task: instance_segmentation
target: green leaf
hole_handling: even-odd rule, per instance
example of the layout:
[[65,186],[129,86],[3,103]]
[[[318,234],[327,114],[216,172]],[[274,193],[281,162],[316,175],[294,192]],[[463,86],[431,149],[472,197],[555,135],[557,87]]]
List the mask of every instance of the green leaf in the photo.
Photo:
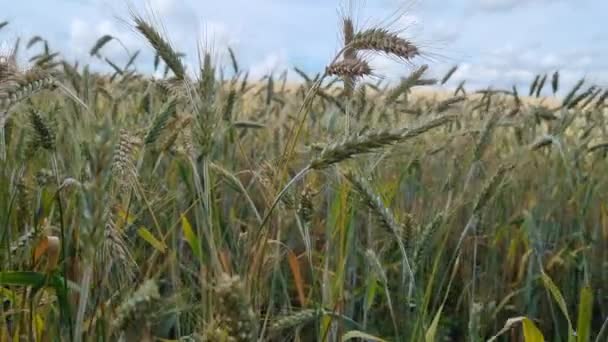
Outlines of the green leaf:
[[202,252],[201,248],[200,243],[194,231],[193,230],[191,225],[185,215],[182,215],[181,219],[182,221],[182,227],[184,236],[186,240],[196,257],[200,260],[202,259]]
[[8,271],[6,272],[0,272],[0,285],[8,285],[27,286],[38,287],[43,286],[47,279],[46,275],[42,273],[34,272]]
[[166,252],[167,246],[161,241],[156,238],[149,230],[144,227],[140,227],[137,232],[139,236],[147,242],[158,251],[163,254]]
[[387,341],[383,339],[363,332],[356,330],[352,330],[343,335],[341,339],[342,342],[357,338],[364,339],[369,341],[382,342],[387,342]]
[[[70,317],[70,310],[67,292],[65,286],[65,279],[57,274],[48,275],[43,273],[26,271],[9,271],[5,272],[0,272],[0,285],[27,286],[32,286],[32,292],[39,290],[46,286],[53,288],[57,296],[61,313],[62,321],[64,324],[68,322]],[[68,282],[67,286],[72,287],[72,283]]]
[[592,289],[588,286],[586,286],[581,289],[580,296],[577,323],[577,342],[585,342],[589,341],[590,335],[590,329],[592,317],[593,301],[593,294]]
[[554,283],[550,277],[542,270],[542,278],[544,286],[547,288],[558,305],[560,309],[564,315],[568,323],[568,342],[574,342],[575,340],[572,325],[569,314],[567,308],[566,302],[563,296],[558,288]]
[[365,304],[365,310],[370,310],[374,302],[378,287],[377,281],[374,275],[370,275],[369,277],[371,278],[369,281],[370,284],[367,286]]
[[436,341],[436,335],[439,323],[443,308],[442,304],[439,309],[435,315],[432,322],[430,326],[427,330],[425,334],[425,341],[428,342],[432,342]]
[[[64,278],[57,273],[51,274],[49,275],[44,273],[29,271],[5,271],[0,273],[0,285],[27,286],[37,287],[39,288],[45,286],[51,287],[59,291],[64,291],[65,282]],[[70,290],[79,292],[80,290],[79,285],[68,280],[67,285]]]

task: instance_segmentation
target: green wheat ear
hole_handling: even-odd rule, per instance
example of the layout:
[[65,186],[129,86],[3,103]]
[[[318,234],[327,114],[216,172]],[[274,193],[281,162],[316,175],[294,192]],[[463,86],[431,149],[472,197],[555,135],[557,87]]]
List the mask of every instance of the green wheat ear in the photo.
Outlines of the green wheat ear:
[[318,309],[306,309],[289,315],[281,316],[273,321],[269,329],[270,335],[278,335],[285,330],[305,325],[318,319],[326,313],[322,310]]
[[175,115],[177,102],[175,98],[170,98],[163,106],[153,122],[144,139],[144,144],[148,145],[153,143],[157,141],[164,131],[170,118]]
[[147,311],[151,304],[161,299],[158,286],[154,280],[146,280],[142,285],[138,287],[136,291],[126,298],[119,306],[116,311],[116,315],[112,323],[113,329],[120,331],[128,328],[132,329],[136,327],[133,325],[144,323],[142,322],[149,313]]
[[171,45],[163,36],[159,31],[155,29],[153,25],[148,22],[134,12],[132,12],[131,15],[135,28],[143,35],[154,49],[157,55],[164,61],[167,66],[173,73],[177,79],[184,80],[186,76],[184,67],[178,53],[173,49]]
[[36,143],[46,150],[51,150],[55,149],[55,134],[53,130],[45,121],[40,114],[40,113],[32,110],[30,113],[30,121],[33,128],[35,132],[35,137]]
[[118,142],[115,148],[112,164],[112,171],[115,182],[123,189],[136,177],[137,171],[135,164],[136,155],[139,149],[142,145],[141,139],[128,129],[121,129]]

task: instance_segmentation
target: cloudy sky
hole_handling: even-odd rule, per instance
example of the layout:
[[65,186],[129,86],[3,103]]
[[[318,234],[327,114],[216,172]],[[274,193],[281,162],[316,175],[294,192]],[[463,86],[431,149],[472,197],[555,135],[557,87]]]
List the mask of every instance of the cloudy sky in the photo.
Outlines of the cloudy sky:
[[[100,62],[88,56],[88,52],[99,36],[108,34],[118,37],[131,51],[144,50],[137,66],[142,70],[150,70],[153,58],[144,40],[129,27],[129,3],[145,15],[151,8],[164,27],[173,45],[188,55],[188,64],[193,68],[197,54],[197,44],[202,41],[226,59],[226,46],[233,47],[241,64],[257,77],[273,71],[279,72],[297,66],[309,72],[319,72],[340,47],[339,14],[347,0],[128,0],[32,0],[24,1],[0,0],[3,5],[0,21],[9,20],[11,24],[0,31],[0,41],[9,42],[20,36],[26,38],[39,34],[49,40],[52,49],[60,51],[71,60],[79,60],[99,66]],[[514,84],[528,86],[536,73],[560,70],[563,82],[571,84],[582,77],[602,86],[608,86],[608,31],[604,24],[608,1],[603,0],[357,0],[353,11],[361,28],[383,23],[397,10],[403,15],[390,26],[403,32],[403,36],[426,47],[427,57],[413,64],[431,63],[431,70],[439,75],[456,63],[461,67],[451,82],[452,86],[465,79],[470,87],[509,87]],[[398,79],[412,70],[411,66],[378,59],[373,62],[386,79]],[[120,43],[112,42],[102,50],[103,54],[118,64],[125,63],[128,57]],[[28,54],[36,54],[35,47]]]

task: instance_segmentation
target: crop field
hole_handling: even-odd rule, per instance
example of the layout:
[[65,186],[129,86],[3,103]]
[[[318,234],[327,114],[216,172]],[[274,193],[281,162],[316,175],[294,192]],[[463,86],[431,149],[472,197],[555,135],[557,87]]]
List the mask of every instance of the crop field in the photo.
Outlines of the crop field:
[[[85,65],[67,61],[41,36],[20,38],[0,55],[0,341],[598,341],[608,340],[608,91],[581,79],[572,89],[561,89],[559,72],[538,75],[525,89],[471,89],[464,82],[454,89],[446,86],[457,65],[441,78],[430,78],[424,50],[385,26],[357,29],[348,15],[341,18],[343,46],[317,74],[291,68],[299,81],[289,81],[285,73],[251,79],[231,49],[229,65],[220,65],[214,54],[201,49],[199,69],[189,71],[177,49],[154,21],[133,12],[127,21],[155,55],[156,78],[137,69],[138,51],[122,66],[104,56],[104,47],[121,42],[109,34],[91,42],[90,55],[111,66],[111,72],[98,72]],[[404,76],[399,83],[386,82],[368,63],[369,56],[383,56],[404,63]],[[0,22],[0,38],[13,22]]]

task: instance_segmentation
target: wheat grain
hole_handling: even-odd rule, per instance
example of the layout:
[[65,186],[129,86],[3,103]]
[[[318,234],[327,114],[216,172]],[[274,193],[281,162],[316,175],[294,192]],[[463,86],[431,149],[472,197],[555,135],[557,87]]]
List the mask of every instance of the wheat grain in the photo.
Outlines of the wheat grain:
[[215,290],[218,302],[218,310],[215,318],[221,330],[225,332],[237,342],[251,342],[256,341],[259,328],[257,318],[251,306],[249,298],[245,291],[244,285],[239,276],[230,276],[226,274],[221,274],[216,285]]
[[360,59],[356,59],[347,59],[333,63],[326,68],[326,73],[331,76],[339,76],[344,78],[353,79],[362,77],[372,75],[372,70],[368,63],[364,60]]
[[124,128],[120,130],[119,140],[115,148],[112,165],[113,176],[117,184],[121,186],[124,186],[128,184],[136,174],[135,161],[135,156],[142,143],[140,139],[127,129]]
[[146,135],[144,139],[144,144],[153,144],[161,135],[165,129],[168,121],[170,117],[175,115],[177,103],[176,99],[170,98],[163,106],[151,126]]
[[158,286],[154,280],[146,280],[143,284],[138,287],[136,291],[126,298],[126,300],[120,304],[116,311],[116,315],[112,323],[113,330],[123,330],[129,325],[135,328],[133,325],[145,319],[145,316],[149,314],[147,311],[152,303],[161,299]]
[[358,32],[357,32],[348,46],[358,51],[364,51],[369,50],[395,56],[398,58],[408,61],[421,54],[420,53],[419,49],[411,42],[398,36],[397,34],[382,28],[373,28]]
[[273,321],[269,328],[270,334],[278,334],[284,331],[284,330],[305,325],[316,320],[324,315],[324,311],[317,309],[306,309],[290,315],[282,316]]
[[166,39],[150,24],[141,17],[133,12],[132,11],[131,16],[134,22],[135,27],[147,40],[154,49],[156,53],[172,71],[178,80],[184,80],[186,76],[185,73],[185,69],[179,56]]
[[98,261],[105,271],[107,276],[111,276],[115,279],[117,284],[121,284],[122,282],[131,280],[134,276],[133,271],[137,266],[123,236],[123,234],[116,225],[112,209],[107,209],[106,220],[103,231],[103,240],[101,248],[98,255]]
[[309,168],[319,170],[361,154],[369,153],[390,145],[418,136],[432,129],[441,126],[451,121],[456,117],[453,115],[442,115],[427,121],[412,128],[391,129],[375,131],[370,131],[363,135],[350,136],[329,145],[325,147],[318,157],[317,157],[309,164]]
[[0,111],[8,111],[11,107],[28,98],[39,91],[45,89],[52,89],[55,85],[55,80],[48,73],[38,69],[31,69],[22,74],[17,74],[7,78],[0,85]]

